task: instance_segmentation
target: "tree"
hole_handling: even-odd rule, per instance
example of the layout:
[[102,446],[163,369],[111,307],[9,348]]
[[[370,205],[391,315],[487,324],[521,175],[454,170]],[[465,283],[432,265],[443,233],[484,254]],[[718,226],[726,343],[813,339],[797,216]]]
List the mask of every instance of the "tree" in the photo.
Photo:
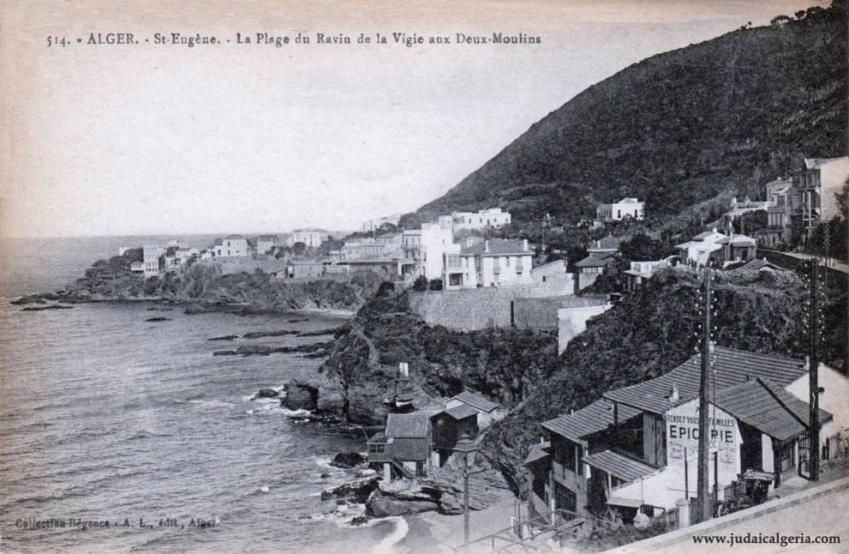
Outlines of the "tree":
[[305,252],[307,247],[305,243],[301,242],[296,242],[293,246],[293,252],[297,255],[303,255]]
[[658,260],[672,254],[671,248],[660,240],[654,239],[644,234],[638,234],[629,240],[622,242],[619,247],[620,253],[627,259],[633,261],[645,261]]

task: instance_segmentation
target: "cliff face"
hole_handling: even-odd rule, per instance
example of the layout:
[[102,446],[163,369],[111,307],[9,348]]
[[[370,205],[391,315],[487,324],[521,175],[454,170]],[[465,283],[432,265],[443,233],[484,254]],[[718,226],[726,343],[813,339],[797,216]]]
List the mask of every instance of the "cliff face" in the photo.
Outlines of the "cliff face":
[[841,6],[819,11],[815,7],[801,20],[733,32],[712,40],[648,58],[583,91],[543,119],[446,194],[404,218],[404,225],[426,220],[438,213],[494,206],[510,209],[517,221],[532,221],[549,212],[571,224],[593,214],[595,204],[633,195],[647,201],[647,217],[660,225],[665,215],[681,213],[687,207],[725,191],[756,197],[758,186],[798,166],[803,156],[824,157],[845,155],[847,145],[845,126],[847,115],[847,18],[845,2]]
[[181,274],[170,274],[145,280],[141,274],[130,271],[130,264],[138,258],[136,249],[125,254],[94,263],[79,280],[54,293],[33,295],[22,299],[17,303],[25,303],[49,300],[73,303],[80,302],[152,300],[190,305],[193,310],[222,310],[246,312],[272,312],[318,308],[356,310],[375,293],[382,280],[375,273],[365,272],[354,274],[349,282],[321,281],[294,283],[273,280],[270,275],[259,270],[250,274],[246,273],[223,275],[215,265],[194,264]]
[[[509,408],[515,405],[555,369],[556,357],[556,338],[553,334],[501,329],[464,333],[450,331],[441,327],[430,327],[410,311],[406,293],[393,291],[387,284],[358,313],[348,324],[345,334],[339,338],[313,384],[319,387],[318,408],[357,423],[381,424],[387,410],[384,399],[393,399],[397,395],[412,398],[415,405],[420,406],[428,402],[429,397],[449,397],[467,388],[479,391]],[[410,368],[410,382],[399,382],[397,365],[406,361]]]
[[[521,463],[531,443],[537,441],[541,431],[539,423],[572,409],[578,409],[597,399],[609,389],[630,385],[662,374],[683,362],[696,351],[698,327],[698,276],[681,270],[666,270],[590,323],[586,332],[576,337],[561,356],[556,355],[556,339],[552,334],[504,329],[461,333],[427,325],[409,311],[406,295],[384,287],[348,324],[316,378],[308,384],[315,392],[319,409],[356,423],[381,424],[388,407],[382,402],[398,393],[397,362],[409,362],[412,392],[406,391],[419,407],[431,397],[448,397],[465,388],[477,390],[511,410],[506,418],[492,427],[484,439],[484,456],[510,478],[518,490],[522,487]],[[718,276],[715,284],[717,344],[751,351],[781,353],[803,358],[806,351],[803,310],[806,291],[802,282],[794,273],[728,273]],[[826,313],[825,359],[839,367],[846,343],[846,282],[832,283]]]

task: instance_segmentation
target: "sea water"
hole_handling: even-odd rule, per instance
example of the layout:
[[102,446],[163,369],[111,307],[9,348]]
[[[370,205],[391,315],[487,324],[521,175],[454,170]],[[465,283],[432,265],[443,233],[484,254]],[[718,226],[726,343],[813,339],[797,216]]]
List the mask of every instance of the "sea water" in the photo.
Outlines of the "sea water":
[[[314,315],[291,314],[241,317],[230,314],[185,315],[179,307],[166,312],[148,303],[108,303],[77,305],[72,309],[26,312],[8,302],[22,294],[56,290],[80,275],[95,260],[117,254],[117,246],[142,244],[143,238],[1,240],[0,251],[0,357],[0,552],[352,552],[393,551],[407,526],[398,517],[355,529],[348,524],[363,508],[319,499],[322,490],[350,479],[350,472],[329,466],[327,462],[338,450],[364,451],[364,439],[295,419],[274,400],[251,399],[259,388],[279,388],[289,379],[308,376],[322,361],[291,354],[245,357],[211,355],[214,350],[235,347],[240,341],[208,341],[211,337],[277,329],[315,330],[338,326],[341,320]],[[300,337],[290,335],[250,341],[259,344],[294,345],[326,340],[331,336]],[[169,321],[147,322],[150,317],[166,317]]]

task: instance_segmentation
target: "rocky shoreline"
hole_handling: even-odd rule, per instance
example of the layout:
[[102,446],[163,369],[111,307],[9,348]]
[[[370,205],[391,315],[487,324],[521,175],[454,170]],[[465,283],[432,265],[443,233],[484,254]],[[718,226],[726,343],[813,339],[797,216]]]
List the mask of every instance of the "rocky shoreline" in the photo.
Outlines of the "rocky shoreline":
[[259,269],[251,273],[224,274],[218,265],[200,262],[193,263],[179,273],[169,273],[145,279],[141,274],[131,271],[131,266],[138,256],[138,251],[131,251],[122,255],[95,262],[86,270],[84,275],[60,290],[27,295],[12,301],[14,305],[47,309],[63,309],[45,306],[50,303],[67,306],[84,303],[108,302],[119,303],[151,302],[164,307],[182,307],[186,314],[221,312],[243,315],[283,314],[300,312],[351,315],[367,301],[381,285],[382,279],[371,271],[356,272],[348,281],[319,280],[306,282],[290,282],[278,279]]

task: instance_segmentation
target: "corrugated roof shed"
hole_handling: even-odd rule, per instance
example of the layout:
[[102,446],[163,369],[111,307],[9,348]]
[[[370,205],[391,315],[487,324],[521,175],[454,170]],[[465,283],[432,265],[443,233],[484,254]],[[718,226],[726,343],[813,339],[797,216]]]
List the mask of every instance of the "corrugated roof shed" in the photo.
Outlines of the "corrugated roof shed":
[[631,482],[654,472],[655,468],[636,459],[618,452],[610,450],[606,450],[590,455],[584,458],[584,462],[591,466],[606,472],[615,477],[627,482]]
[[[697,354],[665,375],[628,387],[609,391],[604,394],[605,398],[636,408],[657,414],[662,414],[673,407],[698,397],[700,370],[700,355]],[[720,390],[727,387],[745,382],[749,378],[763,378],[783,388],[802,376],[806,372],[803,361],[788,358],[742,351],[716,346],[714,363],[715,389]],[[679,390],[679,400],[674,402],[669,398],[673,385]]]
[[489,413],[496,409],[499,405],[478,394],[468,391],[463,391],[463,392],[451,398],[451,400],[456,399],[477,409],[483,412]]
[[401,438],[416,438],[427,437],[430,432],[430,414],[422,412],[412,412],[414,413],[396,414],[392,413],[387,415],[387,421],[385,433],[386,437]]
[[467,404],[462,404],[452,408],[448,408],[440,412],[448,415],[458,421],[469,417],[476,416],[480,412],[477,409]]
[[[607,429],[614,421],[613,404],[601,399],[571,414],[565,414],[541,424],[544,428],[575,442],[580,441],[587,436]],[[618,409],[618,417],[620,424],[641,414],[640,410],[621,404]]]

